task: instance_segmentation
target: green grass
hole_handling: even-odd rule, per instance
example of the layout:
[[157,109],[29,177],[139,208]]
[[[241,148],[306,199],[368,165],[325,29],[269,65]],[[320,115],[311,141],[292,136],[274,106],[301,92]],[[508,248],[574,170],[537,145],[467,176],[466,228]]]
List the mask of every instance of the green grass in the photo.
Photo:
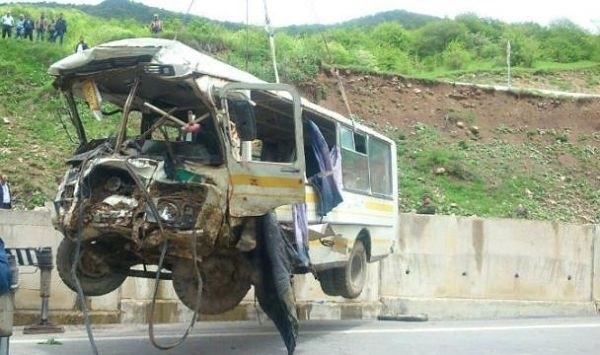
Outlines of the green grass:
[[[455,141],[442,135],[434,128],[420,124],[413,127],[413,134],[402,134],[402,139],[398,141],[399,163],[400,209],[405,212],[415,211],[423,194],[431,195],[441,214],[474,215],[486,217],[517,217],[517,210],[526,210],[530,219],[573,221],[585,216],[600,220],[600,182],[582,177],[571,178],[575,171],[561,168],[557,161],[559,155],[570,154],[579,160],[581,165],[597,174],[600,170],[598,146],[582,146],[557,140],[549,144],[545,141],[511,144],[497,138],[487,142],[475,141]],[[527,136],[527,131],[506,131],[499,129],[501,135],[512,135]],[[441,167],[445,169],[444,174],[436,174],[435,169]]]

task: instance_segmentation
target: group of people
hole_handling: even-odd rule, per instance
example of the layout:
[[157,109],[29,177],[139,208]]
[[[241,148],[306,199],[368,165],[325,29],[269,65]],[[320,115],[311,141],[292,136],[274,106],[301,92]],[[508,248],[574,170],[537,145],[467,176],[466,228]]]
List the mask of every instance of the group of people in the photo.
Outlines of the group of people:
[[14,27],[15,31],[15,37],[25,39],[29,38],[32,42],[35,33],[36,40],[41,41],[47,40],[53,43],[58,40],[61,45],[67,30],[67,22],[61,12],[58,18],[55,22],[54,18],[47,19],[44,13],[41,14],[39,18],[34,21],[29,14],[25,15],[21,14],[16,22],[11,13],[11,11],[7,11],[2,17],[0,21],[2,25],[2,38],[12,37]]

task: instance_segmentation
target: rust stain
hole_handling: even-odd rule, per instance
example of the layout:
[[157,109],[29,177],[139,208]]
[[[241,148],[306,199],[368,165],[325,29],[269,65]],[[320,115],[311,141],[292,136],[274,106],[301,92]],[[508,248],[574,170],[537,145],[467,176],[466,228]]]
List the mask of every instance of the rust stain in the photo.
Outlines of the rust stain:
[[483,219],[474,219],[472,226],[472,245],[475,253],[475,257],[477,269],[481,274],[482,268],[483,254],[484,240],[484,236]]
[[410,224],[411,234],[420,238],[422,237],[427,226],[430,220],[430,219],[434,219],[430,216],[424,215],[415,215],[412,220]]

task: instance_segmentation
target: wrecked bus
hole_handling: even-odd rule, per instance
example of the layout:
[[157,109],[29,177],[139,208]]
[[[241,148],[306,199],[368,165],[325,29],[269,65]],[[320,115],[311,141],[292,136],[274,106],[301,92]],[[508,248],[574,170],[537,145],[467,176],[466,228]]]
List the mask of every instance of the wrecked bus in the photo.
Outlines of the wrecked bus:
[[[270,84],[173,40],[140,38],[110,42],[70,56],[52,65],[48,71],[55,78],[54,85],[63,95],[80,144],[69,161],[55,200],[55,226],[64,236],[57,253],[57,266],[61,279],[74,291],[78,281],[85,295],[102,295],[117,289],[127,277],[155,277],[145,267],[156,264],[168,271],[160,277],[172,280],[175,291],[185,305],[206,314],[219,314],[235,307],[253,286],[274,278],[257,273],[257,248],[265,248],[267,259],[278,253],[292,256],[283,260],[284,270],[297,273],[314,273],[326,294],[354,298],[359,296],[365,285],[367,263],[379,260],[392,252],[397,228],[397,195],[396,148],[392,140],[342,116],[302,99],[291,85]],[[85,125],[96,119],[115,128],[107,137],[90,137]],[[261,236],[273,232],[273,220],[278,226],[269,240]],[[272,272],[272,259],[265,272]]]

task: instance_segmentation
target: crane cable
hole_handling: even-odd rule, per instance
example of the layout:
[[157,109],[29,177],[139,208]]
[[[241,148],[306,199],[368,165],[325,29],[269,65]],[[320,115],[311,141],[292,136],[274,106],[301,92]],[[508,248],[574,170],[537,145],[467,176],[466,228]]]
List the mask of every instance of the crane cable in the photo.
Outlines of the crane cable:
[[[330,50],[327,39],[325,36],[324,31],[319,31],[322,40],[325,48],[327,57],[332,67],[332,72],[335,77],[337,82],[338,88],[341,94],[343,102],[347,110],[349,117],[352,121],[353,130],[355,130],[355,117],[351,109],[350,105],[342,79],[339,73],[339,70],[335,67],[333,57]],[[314,2],[314,0],[310,0],[311,10],[315,19],[315,23],[319,23],[319,19]]]
[[276,54],[275,45],[274,34],[273,30],[271,26],[271,22],[268,13],[267,0],[263,0],[264,9],[265,17],[265,30],[268,34],[272,60],[275,78],[276,83],[280,83],[278,71],[277,66]]
[[[182,336],[177,340],[172,343],[165,345],[159,344],[155,338],[154,329],[154,316],[159,284],[160,276],[168,247],[168,240],[165,234],[163,226],[156,205],[149,195],[142,182],[138,179],[130,165],[128,163],[126,167],[136,184],[145,196],[148,206],[156,218],[159,228],[160,236],[163,241],[160,250],[159,261],[156,272],[152,299],[150,307],[150,317],[148,326],[149,340],[154,347],[161,350],[168,350],[176,347],[183,343],[188,336],[198,317],[202,293],[203,283],[197,263],[197,235],[193,230],[191,243],[193,268],[197,278],[198,283],[197,288],[196,301],[193,314],[189,324]],[[188,17],[194,4],[195,0],[191,0],[186,12],[186,17]],[[174,40],[177,40],[179,28],[175,34]],[[184,22],[184,30],[188,22]]]
[[[185,18],[189,20],[189,15],[194,4],[195,0],[191,0],[186,12],[185,13]],[[177,28],[177,29],[174,36],[173,41],[177,41],[178,36],[180,28]],[[187,25],[187,21],[184,21],[183,28],[181,28],[182,30],[185,29]]]
[[[91,325],[91,322],[85,299],[85,295],[79,279],[78,270],[81,259],[81,252],[83,240],[83,217],[84,211],[82,199],[84,199],[83,186],[84,177],[83,176],[83,169],[91,158],[87,156],[81,164],[81,174],[78,179],[77,186],[75,193],[77,197],[79,205],[77,209],[78,216],[77,223],[76,243],[75,252],[73,256],[70,273],[75,285],[77,296],[79,300],[83,315],[87,335],[94,355],[100,355],[94,337]],[[85,181],[89,184],[89,179]]]
[[248,71],[249,69],[249,38],[250,34],[249,29],[249,0],[246,0],[246,29],[245,58],[245,70]]

